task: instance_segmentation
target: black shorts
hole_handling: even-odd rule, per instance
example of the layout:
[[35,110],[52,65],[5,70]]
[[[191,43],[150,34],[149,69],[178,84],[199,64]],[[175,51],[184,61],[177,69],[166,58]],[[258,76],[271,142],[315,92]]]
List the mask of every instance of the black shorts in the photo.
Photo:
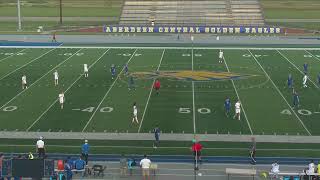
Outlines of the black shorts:
[[200,157],[201,155],[201,151],[195,151],[194,150],[193,155],[196,156]]

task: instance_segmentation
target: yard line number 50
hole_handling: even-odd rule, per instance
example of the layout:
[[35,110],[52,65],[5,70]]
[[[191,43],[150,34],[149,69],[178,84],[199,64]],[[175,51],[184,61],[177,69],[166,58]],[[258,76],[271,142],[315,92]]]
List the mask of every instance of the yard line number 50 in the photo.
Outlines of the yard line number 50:
[[[207,114],[211,113],[211,110],[208,108],[198,108],[197,111],[198,113],[203,114]],[[178,112],[180,113],[187,114],[192,112],[191,108],[181,108],[183,107],[179,108]]]

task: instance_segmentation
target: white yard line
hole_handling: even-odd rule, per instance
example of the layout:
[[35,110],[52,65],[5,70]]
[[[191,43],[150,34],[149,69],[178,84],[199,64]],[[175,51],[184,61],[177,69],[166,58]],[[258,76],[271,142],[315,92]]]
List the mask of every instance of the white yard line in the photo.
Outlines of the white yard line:
[[303,122],[299,117],[294,110],[290,105],[284,96],[276,85],[268,74],[262,66],[258,61],[256,58],[248,48],[248,50],[249,52],[256,62],[260,67],[263,71],[267,77],[273,85],[277,91],[283,99],[287,104],[288,106],[296,117],[300,122],[301,124],[308,134],[309,135],[311,136],[311,134],[309,130],[307,128]]
[[[285,59],[293,66],[303,75],[304,75],[304,72],[303,72],[293,63],[288,59],[290,58],[288,58],[278,50],[275,50]],[[312,81],[310,77],[308,77],[309,81],[317,88],[319,89],[319,88],[314,81]]]
[[43,78],[54,70],[62,64],[72,57],[81,50],[82,49],[80,49],[71,56],[66,59],[65,60],[61,62],[46,73],[34,82],[31,84],[30,85],[27,89],[23,90],[11,99],[6,103],[0,107],[0,109],[1,109],[11,102],[15,99],[20,95],[31,88],[32,86],[38,82]]
[[[58,98],[56,98],[54,102],[38,117],[26,130],[27,131],[29,131],[43,116],[44,115],[51,109],[58,100]],[[67,93],[74,84],[80,80],[80,78],[85,74],[81,74],[68,88],[63,92],[66,93]],[[88,68],[89,69],[97,63],[110,49],[109,49],[103,53],[95,62],[91,64]]]
[[[148,105],[152,92],[154,83],[155,83],[155,79],[154,79],[150,89],[150,91],[147,101],[146,106],[145,106],[141,121],[138,131],[139,134],[142,126],[142,124],[144,120],[145,115]],[[162,53],[162,55],[160,59],[160,62],[157,68],[157,71],[159,71],[162,61],[165,51],[165,48]]]
[[[22,51],[18,51],[18,52],[11,55],[3,58],[1,60],[0,58],[0,62],[1,62],[13,56],[26,50],[27,50],[27,48],[25,49],[20,50]],[[1,47],[0,46],[0,48],[1,48]]]
[[[110,87],[102,99],[93,113],[90,118],[87,122],[83,129],[82,130],[83,133],[92,120],[94,116],[98,110],[109,93],[114,86],[117,81],[122,73],[124,69],[123,67],[122,69],[118,75],[117,76],[113,83],[112,83]],[[132,55],[129,59],[126,64],[130,64],[129,63],[134,56],[136,52],[139,49],[135,49],[135,50]]]
[[[190,47],[171,47],[167,46],[157,47],[141,47],[131,46],[133,47],[127,46],[120,47],[118,46],[111,46],[113,47],[107,46],[63,46],[59,45],[61,46],[0,46],[0,48],[46,48],[50,48],[69,49],[77,49],[81,48],[90,49],[137,49],[135,48],[144,49],[190,49]],[[320,50],[320,48],[280,48],[282,47],[276,48],[265,48],[249,47],[245,49],[256,50],[277,50],[275,49],[282,50]],[[226,47],[220,46],[222,47],[194,47],[194,49],[218,49],[216,50],[222,49],[239,50],[243,50],[243,47]]]
[[[247,117],[246,112],[244,108],[244,103],[242,103],[242,102],[239,95],[236,87],[234,83],[233,79],[231,79],[232,84],[235,91],[238,99],[241,103],[241,108],[245,117],[247,124],[249,128],[251,134],[253,135],[253,132],[251,126]],[[229,67],[224,56],[223,55],[223,59],[228,72],[230,72]]]
[[[196,121],[195,112],[196,114],[195,109],[195,96],[194,85],[194,81],[192,81],[192,91],[193,107],[193,124],[194,134],[196,134]],[[192,48],[192,72],[194,69],[194,59],[193,55],[194,57],[193,50],[193,46]]]
[[319,61],[320,61],[320,57],[319,59],[317,56],[315,56],[307,50],[305,49],[306,52],[313,57]]
[[17,71],[22,68],[39,59],[52,51],[56,49],[52,49],[42,54],[36,58],[35,58],[29,62],[14,70],[0,78],[0,81],[5,78]]

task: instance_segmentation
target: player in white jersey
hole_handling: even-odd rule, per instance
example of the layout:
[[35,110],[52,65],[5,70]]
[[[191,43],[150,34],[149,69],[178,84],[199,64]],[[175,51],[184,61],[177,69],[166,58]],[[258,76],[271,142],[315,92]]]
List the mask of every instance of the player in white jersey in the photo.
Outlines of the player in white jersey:
[[59,102],[61,106],[61,109],[63,109],[63,105],[65,101],[64,92],[61,92],[59,95]]
[[239,121],[240,119],[241,105],[240,101],[237,101],[235,104],[235,114],[233,118],[235,119],[237,117]]
[[58,84],[59,75],[57,71],[57,70],[53,73],[54,77],[54,82],[56,87]]
[[305,74],[303,78],[303,87],[306,88],[307,87],[307,83],[306,85],[308,78],[308,77],[306,73]]
[[222,63],[223,61],[223,51],[221,49],[219,52],[219,63]]
[[22,89],[26,89],[27,88],[27,84],[26,75],[23,75],[22,78]]
[[135,123],[135,121],[138,125],[139,123],[137,116],[138,111],[137,108],[136,103],[134,103],[133,106],[133,116],[132,123]]
[[88,65],[86,64],[84,64],[84,76],[87,77],[88,77]]

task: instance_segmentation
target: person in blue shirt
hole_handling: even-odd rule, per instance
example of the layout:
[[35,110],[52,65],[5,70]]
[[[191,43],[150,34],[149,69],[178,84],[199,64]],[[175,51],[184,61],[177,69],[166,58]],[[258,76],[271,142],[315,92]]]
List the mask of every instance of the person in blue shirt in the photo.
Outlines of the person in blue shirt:
[[72,166],[73,165],[69,164],[68,160],[65,160],[64,166],[64,170],[66,174],[66,180],[71,180],[73,175],[72,170]]
[[320,84],[320,71],[317,77],[318,81],[319,86]]
[[[82,157],[80,155],[79,160],[78,158],[75,162],[75,169],[77,170],[84,170],[85,168],[86,163],[85,165],[86,162],[83,160],[82,161]],[[84,176],[85,172],[83,171],[82,174],[82,178]]]
[[293,93],[293,108],[298,107],[300,106],[300,102],[298,93],[294,90]]
[[125,64],[124,71],[125,71],[125,75],[128,75],[129,72],[127,71],[129,71],[128,66],[128,64]]
[[229,97],[228,96],[225,100],[224,105],[225,109],[225,113],[228,118],[230,116],[231,106],[231,102]]
[[155,141],[153,145],[154,148],[157,148],[159,144],[160,140],[160,128],[157,126],[156,126],[153,131],[154,133]]
[[291,74],[289,74],[287,82],[288,86],[288,88],[292,88],[293,86],[293,79]]
[[128,86],[129,90],[134,89],[135,89],[134,78],[135,77],[131,76],[129,78]]
[[304,68],[304,72],[307,73],[308,71],[308,65],[309,64],[305,63],[303,65]]
[[90,146],[88,143],[88,140],[85,140],[85,143],[82,145],[81,150],[82,156],[86,163],[87,166],[88,163],[88,158],[89,154]]
[[114,64],[113,63],[110,70],[112,77],[112,79],[114,79],[116,74],[116,69]]

